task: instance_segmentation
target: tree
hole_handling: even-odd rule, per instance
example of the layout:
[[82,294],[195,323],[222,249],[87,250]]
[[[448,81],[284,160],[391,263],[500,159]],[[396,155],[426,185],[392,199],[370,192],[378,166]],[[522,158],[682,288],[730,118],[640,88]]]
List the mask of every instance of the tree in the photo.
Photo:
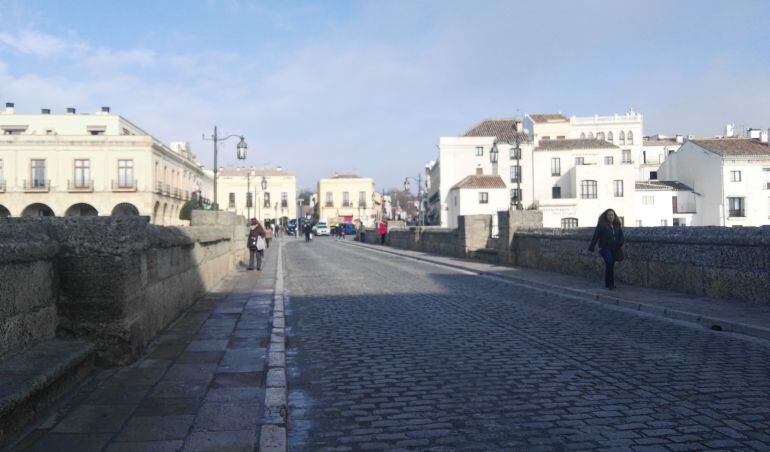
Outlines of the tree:
[[302,204],[305,205],[309,205],[310,203],[311,198],[314,194],[314,191],[306,188],[305,189],[301,189],[299,193],[298,198],[302,200]]

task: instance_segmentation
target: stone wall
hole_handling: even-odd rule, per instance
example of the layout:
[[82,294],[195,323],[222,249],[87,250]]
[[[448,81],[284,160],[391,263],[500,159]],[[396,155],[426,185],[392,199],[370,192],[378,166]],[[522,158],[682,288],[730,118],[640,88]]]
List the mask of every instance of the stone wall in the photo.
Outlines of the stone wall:
[[[243,218],[223,212],[195,212],[190,227],[162,227],[150,225],[147,217],[80,217],[6,220],[0,227],[0,237],[10,236],[11,243],[20,243],[16,258],[8,264],[0,264],[0,288],[10,287],[12,295],[0,301],[0,325],[4,326],[3,333],[15,338],[9,350],[22,346],[37,338],[52,337],[54,328],[58,336],[84,338],[96,344],[99,358],[104,364],[122,364],[132,361],[155,335],[215,284],[244,257],[247,230]],[[32,334],[23,325],[36,317],[44,316],[47,322]],[[38,283],[19,286],[12,277],[21,273]],[[36,245],[41,251],[34,253],[28,236],[20,233],[37,234]],[[18,305],[27,307],[20,312]]]
[[56,309],[57,287],[53,259],[59,248],[57,243],[50,239],[41,225],[24,225],[0,219],[0,355],[9,351],[22,348],[35,341],[54,337],[57,324]]
[[[719,227],[671,227],[625,228],[626,243],[625,250],[626,260],[616,265],[616,280],[630,284],[678,291],[712,298],[741,299],[770,305],[770,226],[733,228]],[[544,229],[515,232],[512,251],[514,265],[541,269],[597,279],[602,277],[603,265],[597,253],[589,254],[587,250],[593,231],[592,227],[572,230]]]

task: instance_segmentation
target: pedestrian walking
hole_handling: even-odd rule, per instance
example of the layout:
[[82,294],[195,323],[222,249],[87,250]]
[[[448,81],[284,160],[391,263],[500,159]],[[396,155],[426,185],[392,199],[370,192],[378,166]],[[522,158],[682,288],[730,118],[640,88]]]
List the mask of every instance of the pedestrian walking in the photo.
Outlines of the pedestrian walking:
[[311,240],[312,228],[309,222],[306,222],[303,226],[303,231],[305,236],[305,240],[308,244]]
[[268,250],[274,234],[272,226],[268,226],[266,229],[265,234],[266,248],[268,248]]
[[588,249],[589,252],[594,252],[597,242],[599,247],[599,252],[605,264],[605,287],[611,290],[616,288],[614,281],[614,266],[616,262],[624,259],[624,254],[622,248],[624,241],[623,229],[619,218],[613,209],[607,209],[600,216]]
[[338,236],[338,240],[345,240],[345,231],[344,224],[342,223],[340,223],[338,227],[339,227]]
[[387,231],[387,225],[385,221],[384,220],[380,222],[379,229],[380,238],[381,242],[381,245],[384,245],[385,243]]
[[256,270],[261,272],[261,268],[264,251],[266,247],[265,230],[255,217],[250,220],[250,228],[247,241],[247,244],[250,254],[248,270],[255,270],[255,259],[256,261]]

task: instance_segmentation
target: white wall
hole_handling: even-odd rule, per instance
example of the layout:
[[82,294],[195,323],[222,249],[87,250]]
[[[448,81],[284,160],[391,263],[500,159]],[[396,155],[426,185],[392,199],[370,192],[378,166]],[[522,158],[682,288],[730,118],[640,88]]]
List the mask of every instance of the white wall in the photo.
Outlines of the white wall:
[[[470,188],[458,189],[451,189],[448,195],[449,206],[447,228],[456,228],[458,225],[458,217],[462,215],[493,215],[495,218],[498,211],[508,211],[508,196],[505,189],[480,189]],[[480,193],[488,192],[488,203],[484,204],[479,202]]]

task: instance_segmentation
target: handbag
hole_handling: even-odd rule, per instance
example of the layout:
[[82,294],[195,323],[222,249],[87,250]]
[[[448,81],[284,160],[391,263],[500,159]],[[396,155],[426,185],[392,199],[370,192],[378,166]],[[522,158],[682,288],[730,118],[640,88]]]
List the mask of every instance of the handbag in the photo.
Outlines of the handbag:
[[258,236],[256,243],[256,249],[259,251],[261,251],[265,249],[266,244],[265,240],[262,236]]
[[618,247],[617,249],[613,251],[613,256],[615,261],[618,262],[622,261],[626,258],[625,257],[622,247]]

